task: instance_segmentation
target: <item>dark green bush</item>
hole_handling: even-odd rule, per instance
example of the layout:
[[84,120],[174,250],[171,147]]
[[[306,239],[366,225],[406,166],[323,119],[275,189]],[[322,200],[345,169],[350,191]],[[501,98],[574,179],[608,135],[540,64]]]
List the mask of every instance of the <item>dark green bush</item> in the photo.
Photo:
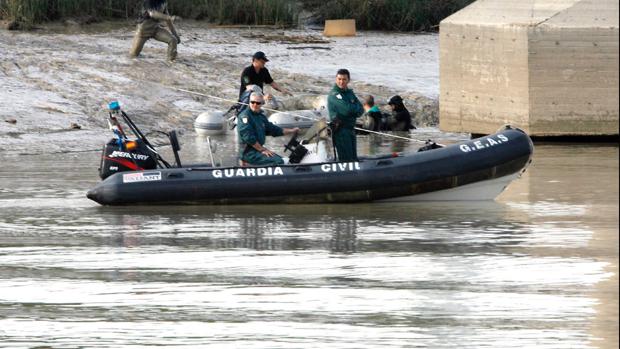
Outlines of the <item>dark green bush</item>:
[[377,30],[409,31],[432,30],[437,27],[440,21],[453,13],[474,2],[474,0],[303,0],[304,8],[315,14],[315,18],[321,22],[327,19],[356,19],[358,29]]
[[[298,0],[169,0],[169,6],[172,13],[186,18],[205,19],[218,24],[278,25],[289,26],[297,23],[299,13],[302,8],[308,10],[315,15],[316,20],[352,18],[357,20],[358,29],[407,31],[422,30],[432,30],[444,18],[474,1],[472,0]],[[69,17],[91,16],[101,18],[135,18],[139,13],[142,1],[138,0],[0,0],[0,16],[6,19],[12,19],[28,25],[44,21],[53,20]]]
[[[210,21],[222,24],[283,25],[296,25],[299,9],[295,1],[287,0],[170,0],[169,5],[171,13],[187,18],[200,19],[208,18]],[[30,24],[69,17],[92,16],[106,18],[134,18],[140,13],[142,0],[0,0],[0,14],[1,18],[16,20],[25,24]]]

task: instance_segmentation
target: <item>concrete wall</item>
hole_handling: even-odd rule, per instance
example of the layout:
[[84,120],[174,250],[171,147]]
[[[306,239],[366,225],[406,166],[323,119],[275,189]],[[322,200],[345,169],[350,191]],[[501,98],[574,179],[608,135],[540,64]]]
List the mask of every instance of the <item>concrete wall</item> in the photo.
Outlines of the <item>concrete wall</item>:
[[509,123],[527,129],[529,125],[528,60],[528,49],[527,28],[519,26],[507,26],[503,27],[464,25],[442,25],[440,37],[440,128],[445,131],[493,134],[500,126]]
[[618,134],[619,121],[618,76],[618,31],[608,29],[535,27],[530,36],[529,74],[530,86],[530,116],[529,129],[532,134],[547,136],[560,135],[609,135]]
[[[466,9],[442,22],[440,32],[440,128],[445,131],[489,134],[505,123],[521,127],[533,136],[565,135],[618,135],[618,56],[618,3],[610,0],[525,0],[516,4],[513,0],[481,0]],[[529,17],[527,6],[531,6]]]
[[[561,11],[571,7],[581,0],[478,0],[467,7],[442,21],[441,26],[446,23],[466,25],[502,26],[525,25],[536,25],[556,15]],[[611,1],[609,0],[592,0],[595,1]]]
[[530,128],[532,133],[539,135],[618,135],[619,115],[619,59],[618,4],[614,2],[617,13],[602,13],[601,8],[614,9],[610,0],[597,0],[595,1],[582,1],[544,22],[529,29],[530,103]]

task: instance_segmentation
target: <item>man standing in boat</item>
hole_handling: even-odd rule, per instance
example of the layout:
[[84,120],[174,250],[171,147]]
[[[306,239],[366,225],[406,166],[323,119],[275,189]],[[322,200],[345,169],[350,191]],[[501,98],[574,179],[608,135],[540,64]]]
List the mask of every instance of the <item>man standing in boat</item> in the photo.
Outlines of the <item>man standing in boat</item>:
[[242,144],[240,157],[242,161],[252,165],[278,165],[284,163],[283,159],[272,151],[264,147],[267,135],[275,137],[291,134],[299,132],[299,128],[287,129],[283,129],[268,121],[267,117],[263,112],[261,108],[264,102],[264,96],[260,93],[253,92],[250,97],[249,108],[247,109],[238,116],[237,124],[239,138]]
[[336,82],[328,96],[328,108],[330,120],[332,128],[332,137],[337,151],[338,161],[344,162],[357,161],[357,148],[356,137],[354,129],[356,121],[364,112],[363,107],[353,91],[347,87],[350,81],[350,72],[346,69],[341,69],[337,71]]
[[[166,0],[145,0],[143,6],[143,11],[138,21],[139,22],[130,53],[130,57],[134,58],[139,56],[146,42],[151,38],[168,44],[167,56],[169,61],[174,61],[177,56],[177,46],[181,41],[174,25],[175,20],[180,18],[176,16],[170,16],[168,13]],[[163,22],[167,26],[168,30],[161,25]]]
[[[240,98],[246,90],[247,85],[256,85],[263,89],[265,84],[269,84],[274,89],[286,95],[292,95],[291,93],[277,84],[271,76],[269,71],[266,67],[266,63],[269,62],[264,52],[258,51],[252,56],[252,64],[244,69],[241,75],[241,83],[239,95]],[[269,94],[267,97],[270,98]]]

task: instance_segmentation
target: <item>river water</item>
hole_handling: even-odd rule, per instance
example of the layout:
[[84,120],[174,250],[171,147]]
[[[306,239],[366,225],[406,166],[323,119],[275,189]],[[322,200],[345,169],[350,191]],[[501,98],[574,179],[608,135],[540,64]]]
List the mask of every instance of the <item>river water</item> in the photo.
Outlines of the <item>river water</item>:
[[[354,205],[199,207],[101,207],[85,198],[85,192],[97,183],[98,152],[45,155],[0,155],[0,346],[4,348],[205,348],[616,348],[618,341],[618,145],[537,145],[532,167],[493,203],[366,204]],[[189,139],[181,155],[198,160],[206,155],[203,142]],[[361,146],[367,151],[389,151],[392,144],[373,145],[362,139]],[[233,154],[224,146],[218,151],[229,157]]]

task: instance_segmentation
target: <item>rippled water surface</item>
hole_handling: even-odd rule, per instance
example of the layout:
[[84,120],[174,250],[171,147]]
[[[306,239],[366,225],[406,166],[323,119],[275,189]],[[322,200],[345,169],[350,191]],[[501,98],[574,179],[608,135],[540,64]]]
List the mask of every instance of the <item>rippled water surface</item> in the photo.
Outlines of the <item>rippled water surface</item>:
[[[353,205],[197,207],[101,207],[85,198],[85,192],[97,182],[98,153],[2,157],[0,196],[0,348],[145,348],[149,347],[294,348],[615,348],[618,340],[618,146],[538,145],[531,169],[494,203],[370,204]],[[199,140],[185,145],[184,156],[199,158],[206,154]]]

